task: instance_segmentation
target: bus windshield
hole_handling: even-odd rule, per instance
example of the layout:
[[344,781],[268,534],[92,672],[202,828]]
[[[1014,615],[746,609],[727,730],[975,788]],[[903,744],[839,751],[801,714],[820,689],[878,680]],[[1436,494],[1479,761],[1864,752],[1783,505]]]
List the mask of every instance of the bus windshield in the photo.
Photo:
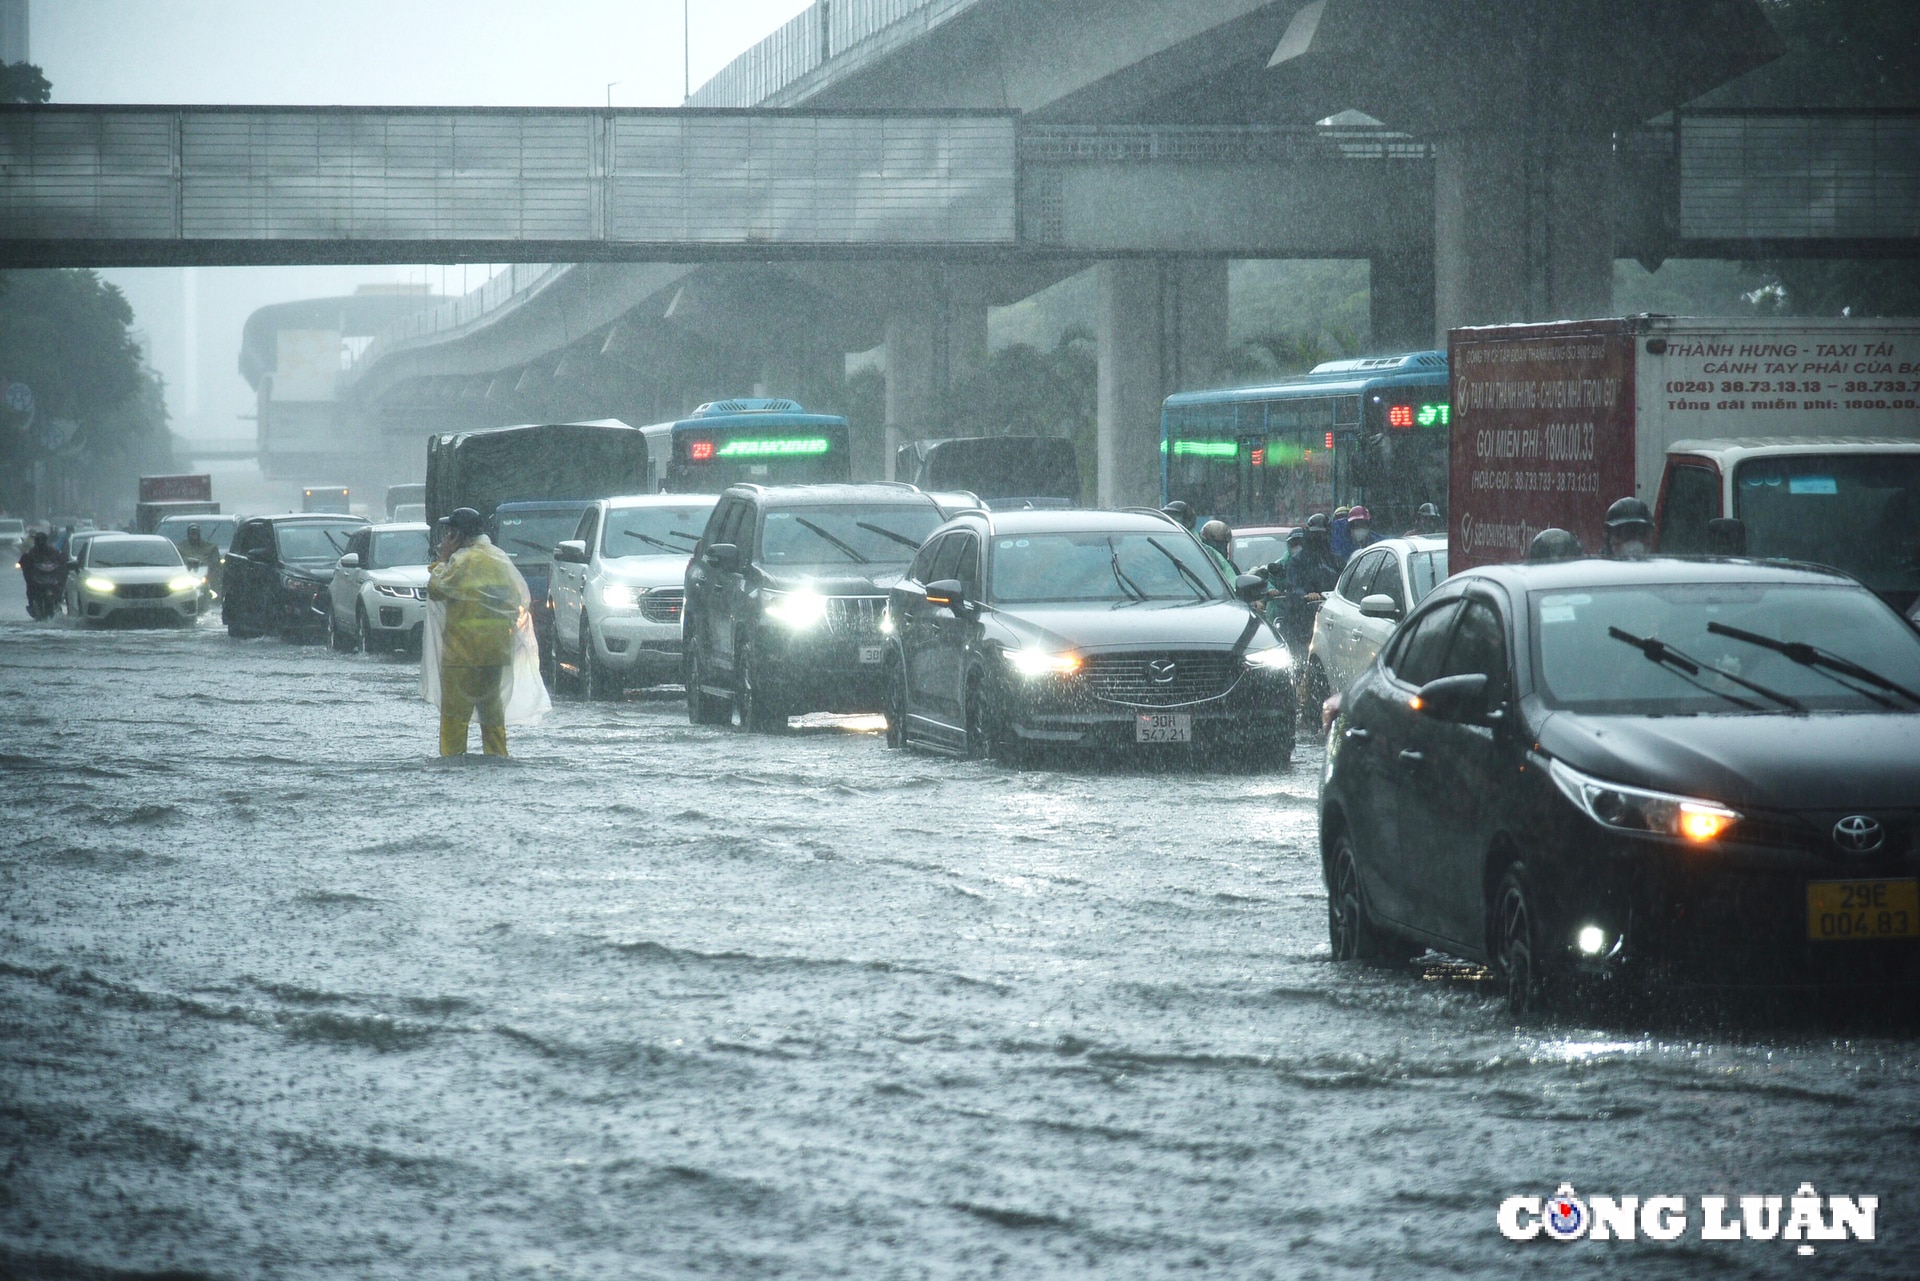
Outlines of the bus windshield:
[[766,421],[747,424],[694,422],[674,425],[664,488],[675,493],[719,493],[734,484],[810,484],[844,482],[851,480],[848,429],[844,419],[813,417],[801,422]]

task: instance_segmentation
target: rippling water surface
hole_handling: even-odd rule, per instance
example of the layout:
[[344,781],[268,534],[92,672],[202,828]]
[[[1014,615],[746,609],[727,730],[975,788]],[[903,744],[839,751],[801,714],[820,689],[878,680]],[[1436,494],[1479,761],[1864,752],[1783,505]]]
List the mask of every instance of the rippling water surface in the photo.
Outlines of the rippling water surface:
[[[678,700],[560,706],[545,725],[515,734],[513,761],[438,762],[412,666],[218,633],[92,632],[26,624],[14,585],[0,630],[0,769],[7,843],[0,879],[0,1274],[257,1277],[978,1276],[1913,1275],[1920,1183],[1920,1058],[1911,1032],[1792,1020],[1512,1027],[1467,967],[1383,970],[1329,963],[1315,845],[1316,749],[1279,775],[1021,771],[887,752],[869,723],[820,719],[776,740],[688,726]],[[1881,1197],[1880,1240],[1799,1257],[1784,1243],[1508,1245],[1493,1228],[1500,1199],[1565,1181],[1594,1193],[1792,1193],[1798,1184]]]

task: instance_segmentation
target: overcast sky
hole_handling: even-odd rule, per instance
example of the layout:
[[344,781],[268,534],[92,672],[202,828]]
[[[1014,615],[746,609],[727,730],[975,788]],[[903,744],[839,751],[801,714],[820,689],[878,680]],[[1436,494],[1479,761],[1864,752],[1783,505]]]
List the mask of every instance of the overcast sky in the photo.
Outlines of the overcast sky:
[[[31,0],[31,55],[50,77],[56,102],[189,104],[591,106],[612,101],[615,106],[679,106],[684,92],[682,0]],[[411,279],[456,292],[480,278],[457,268],[268,268],[199,270],[190,287],[176,270],[114,270],[101,273],[125,290],[165,379],[175,431],[200,437],[251,434],[252,393],[236,371],[242,324],[253,309],[277,301],[349,293],[361,283]],[[691,7],[692,83],[696,88],[740,52],[807,7],[806,0],[694,0]]]

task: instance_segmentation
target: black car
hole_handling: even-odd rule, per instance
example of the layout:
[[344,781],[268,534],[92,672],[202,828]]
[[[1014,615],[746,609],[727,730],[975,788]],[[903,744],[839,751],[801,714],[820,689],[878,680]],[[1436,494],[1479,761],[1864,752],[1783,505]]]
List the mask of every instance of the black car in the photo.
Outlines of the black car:
[[353,534],[369,524],[361,518],[337,514],[312,513],[247,518],[239,524],[223,562],[222,620],[232,637],[243,638],[272,633],[292,639],[318,638],[326,634],[330,582]]
[[1435,590],[1345,693],[1330,731],[1320,824],[1335,959],[1376,955],[1413,943],[1488,963],[1502,978],[1516,1014],[1589,985],[1789,985],[1920,980],[1920,637],[1874,595],[1843,574],[1811,567],[1674,559],[1500,566],[1462,573]]
[[889,588],[904,573],[923,540],[943,519],[932,498],[905,484],[838,484],[782,487],[734,486],[721,496],[688,565],[683,623],[690,719],[697,724],[724,724],[736,710],[743,727],[762,731],[782,728],[789,716],[820,710],[847,713],[880,711],[883,692],[880,624]]
[[1249,576],[1230,584],[1191,533],[1160,513],[1097,511],[978,511],[960,515],[934,534],[890,594],[887,618],[888,739],[895,746],[913,744],[972,757],[1017,758],[1028,745],[1157,752],[1188,746],[1225,750],[1245,764],[1285,765],[1294,746],[1295,702],[1290,654],[1271,627],[1246,601],[1266,590],[1263,580]]

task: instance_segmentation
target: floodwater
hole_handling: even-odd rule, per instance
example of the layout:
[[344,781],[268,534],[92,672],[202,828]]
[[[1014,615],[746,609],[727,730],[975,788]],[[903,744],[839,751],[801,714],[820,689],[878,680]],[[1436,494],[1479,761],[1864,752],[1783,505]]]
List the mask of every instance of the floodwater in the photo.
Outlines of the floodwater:
[[[438,762],[413,664],[194,631],[96,631],[26,621],[17,578],[0,595],[0,775],[7,832],[0,887],[0,1273],[30,1277],[932,1277],[1913,1276],[1920,1194],[1920,1045],[1910,1028],[1779,1019],[1511,1024],[1472,970],[1440,963],[1387,970],[1330,963],[1314,834],[1318,749],[1304,742],[1290,772],[1222,776],[990,766],[888,752],[870,722],[818,719],[777,740],[687,725],[679,700],[560,706],[544,725],[515,733],[512,762]],[[1504,1197],[1550,1194],[1564,1180],[1584,1194],[1688,1196],[1692,1227],[1680,1242],[1510,1243],[1494,1227]],[[1880,1200],[1876,1242],[1701,1242],[1700,1195],[1791,1194],[1801,1185]]]

